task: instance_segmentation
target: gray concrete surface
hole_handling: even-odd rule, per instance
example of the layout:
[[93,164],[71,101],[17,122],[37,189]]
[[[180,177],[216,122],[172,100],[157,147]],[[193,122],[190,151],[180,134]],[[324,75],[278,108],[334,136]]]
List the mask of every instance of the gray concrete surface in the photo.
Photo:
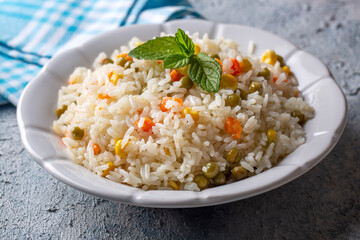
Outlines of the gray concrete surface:
[[73,189],[53,178],[32,160],[22,146],[16,122],[16,109],[9,105],[0,107],[0,239],[360,239],[360,146],[359,142],[360,124],[360,67],[359,63],[360,49],[360,2],[356,0],[343,1],[331,0],[304,0],[284,1],[268,0],[218,1],[192,0],[194,7],[208,19],[219,22],[228,22],[249,25],[271,31],[291,41],[300,48],[313,54],[325,62],[344,90],[349,104],[348,122],[343,135],[336,147],[320,164],[304,175],[288,184],[270,192],[248,199],[218,206],[193,209],[154,209],[130,206],[96,198]]

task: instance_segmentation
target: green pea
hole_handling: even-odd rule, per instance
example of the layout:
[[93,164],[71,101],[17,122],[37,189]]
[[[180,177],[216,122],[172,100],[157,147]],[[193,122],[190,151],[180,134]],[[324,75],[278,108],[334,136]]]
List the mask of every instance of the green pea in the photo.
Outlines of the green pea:
[[131,67],[131,64],[135,63],[134,62],[130,60],[131,61],[127,61],[124,66],[124,69],[127,69]]
[[211,54],[210,57],[214,59],[216,59],[214,58],[220,59],[219,55],[217,54]]
[[127,61],[125,58],[126,57],[120,57],[117,64],[122,67],[124,67]]
[[246,178],[247,176],[248,171],[243,167],[241,166],[237,166],[235,167],[231,170],[232,174],[236,180],[240,180]]
[[230,163],[234,163],[239,162],[241,158],[241,154],[239,154],[239,150],[235,148],[234,148],[230,149],[230,150],[226,152],[226,157],[225,155],[226,160]]
[[104,65],[107,64],[111,64],[115,62],[113,60],[109,58],[106,58],[102,60],[102,64]]
[[277,60],[280,64],[281,67],[285,66],[284,60],[282,56],[278,55],[276,55]]
[[262,84],[259,82],[252,82],[249,87],[249,92],[252,93],[256,92],[257,91],[260,93],[258,94],[262,94]]
[[201,189],[207,188],[209,186],[210,182],[208,178],[202,174],[199,174],[195,175],[195,176],[193,180],[198,186]]
[[68,106],[67,105],[63,105],[62,108],[57,109],[56,112],[57,117],[60,118],[61,115],[67,110]]
[[224,173],[221,172],[214,178],[213,179],[214,184],[218,186],[221,185],[225,184],[226,182],[226,177]]
[[262,69],[262,70],[258,72],[257,76],[265,77],[264,78],[264,79],[269,80],[270,78],[270,72],[268,68],[266,68]]
[[193,87],[193,81],[187,76],[183,76],[180,80],[181,84],[180,86],[181,88],[185,88],[189,90],[190,89]]
[[240,96],[236,94],[232,94],[228,96],[225,101],[225,105],[228,106],[232,107],[232,108],[238,105],[239,105],[240,97]]
[[73,139],[76,140],[81,140],[84,136],[84,130],[79,127],[75,126],[77,127],[74,127],[71,133]]
[[202,170],[205,176],[209,178],[214,178],[219,172],[219,167],[216,163],[212,162],[208,162],[205,166],[203,166]]
[[300,112],[296,110],[297,111],[292,112],[291,115],[293,117],[294,117],[298,118],[298,122],[299,124],[303,124],[305,121],[305,115]]
[[229,177],[231,174],[231,168],[228,166],[226,166],[224,171],[223,172],[226,177]]
[[233,89],[235,91],[237,88],[238,84],[238,80],[233,76],[229,74],[224,74],[221,76],[220,87],[222,89]]

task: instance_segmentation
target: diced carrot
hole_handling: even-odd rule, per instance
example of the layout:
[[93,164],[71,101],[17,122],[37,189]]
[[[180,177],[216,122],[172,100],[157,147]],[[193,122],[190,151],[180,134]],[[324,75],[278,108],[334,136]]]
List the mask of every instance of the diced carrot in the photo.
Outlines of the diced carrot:
[[[147,132],[151,130],[153,126],[155,126],[154,122],[150,119],[146,117],[144,118],[144,122],[142,126],[140,127],[142,130]],[[135,124],[138,128],[139,121],[137,121],[136,120]]]
[[214,59],[219,63],[221,67],[221,71],[223,72],[223,65],[221,61],[217,58]]
[[297,99],[299,93],[299,92],[300,91],[296,90],[294,95]]
[[239,139],[241,137],[242,129],[240,122],[235,118],[229,117],[228,117],[225,122],[225,126],[224,126],[226,131],[231,135],[233,139]]
[[114,73],[113,71],[109,73],[108,75],[109,81]]
[[241,72],[240,65],[238,61],[236,61],[238,60],[233,58],[231,59],[230,59],[232,63],[231,70],[232,68],[233,72],[232,75],[236,76],[240,74]]
[[143,111],[143,109],[139,109],[138,111],[137,109],[138,114],[141,115]]
[[98,96],[100,99],[110,99],[111,97],[107,94],[105,94],[99,93]]
[[185,75],[183,75],[178,71],[179,70],[174,69],[170,72],[171,81],[173,82],[178,81]]
[[117,58],[124,57],[126,61],[133,61],[133,58],[129,56],[128,55],[127,53],[124,53],[117,55]]
[[273,83],[276,83],[277,79],[279,78],[275,76],[273,78]]
[[162,64],[164,62],[161,60],[157,60],[158,65],[159,64]]
[[96,155],[100,154],[101,150],[100,146],[96,143],[94,143],[93,146],[93,150],[95,155]]
[[183,105],[183,102],[181,98],[168,97],[164,97],[161,102],[160,108],[162,112],[165,112],[170,110],[171,108],[172,107],[168,108],[167,109],[166,105],[168,101],[176,101],[180,107],[181,106]]
[[102,110],[102,107],[99,107],[98,110]]

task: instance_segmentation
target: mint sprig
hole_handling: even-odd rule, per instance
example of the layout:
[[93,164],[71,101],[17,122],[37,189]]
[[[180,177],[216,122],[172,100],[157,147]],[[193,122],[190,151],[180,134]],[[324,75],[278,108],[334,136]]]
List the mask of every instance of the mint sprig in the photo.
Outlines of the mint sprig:
[[195,45],[191,39],[186,34],[183,30],[179,29],[178,30],[174,37],[170,36],[162,37],[158,37],[152,40],[150,40],[135,48],[128,53],[129,56],[139,59],[163,60],[163,64],[164,68],[170,68],[172,69],[179,68],[190,65],[188,72],[189,78],[204,90],[210,92],[216,92],[220,89],[221,69],[220,64],[206,54],[202,52],[196,55],[195,52]]
[[190,67],[188,71],[189,77],[199,86],[203,89],[209,92],[217,92],[220,86],[221,72],[221,68],[220,64],[206,54],[202,52],[197,55],[197,58],[194,58],[193,62]]

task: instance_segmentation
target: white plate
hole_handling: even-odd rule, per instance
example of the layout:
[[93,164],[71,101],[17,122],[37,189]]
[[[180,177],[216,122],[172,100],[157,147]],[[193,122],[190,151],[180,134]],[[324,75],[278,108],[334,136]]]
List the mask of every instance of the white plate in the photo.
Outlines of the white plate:
[[[268,32],[246,26],[223,24],[218,24],[201,20],[179,20],[162,24],[144,25],[137,25],[119,28],[101,35],[92,39],[83,45],[64,51],[52,58],[35,79],[31,81],[25,89],[20,99],[17,111],[17,118],[22,140],[26,149],[36,161],[51,174],[61,181],[81,191],[103,198],[130,204],[151,207],[170,207],[174,208],[206,206],[224,203],[246,198],[274,189],[300,176],[320,162],[330,151],[335,145],[342,133],[345,125],[347,113],[347,106],[345,98],[341,90],[324,65],[315,57],[310,54],[300,50],[286,40]],[[198,32],[202,35],[208,33],[210,38],[224,37],[232,39],[239,43],[245,53],[250,39],[256,43],[255,55],[259,56],[266,49],[272,49],[284,57],[286,62],[299,80],[299,87],[305,98],[315,110],[315,117],[305,124],[307,141],[284,159],[276,166],[258,175],[230,184],[197,192],[187,191],[167,191],[163,190],[153,191],[145,191],[110,181],[97,175],[67,159],[59,137],[53,133],[51,126],[56,117],[55,112],[59,88],[67,83],[68,76],[72,73],[75,67],[82,66],[90,67],[96,56],[103,51],[109,54],[121,45],[125,44],[134,36],[147,41],[161,32],[174,33],[179,27],[191,33]]]

